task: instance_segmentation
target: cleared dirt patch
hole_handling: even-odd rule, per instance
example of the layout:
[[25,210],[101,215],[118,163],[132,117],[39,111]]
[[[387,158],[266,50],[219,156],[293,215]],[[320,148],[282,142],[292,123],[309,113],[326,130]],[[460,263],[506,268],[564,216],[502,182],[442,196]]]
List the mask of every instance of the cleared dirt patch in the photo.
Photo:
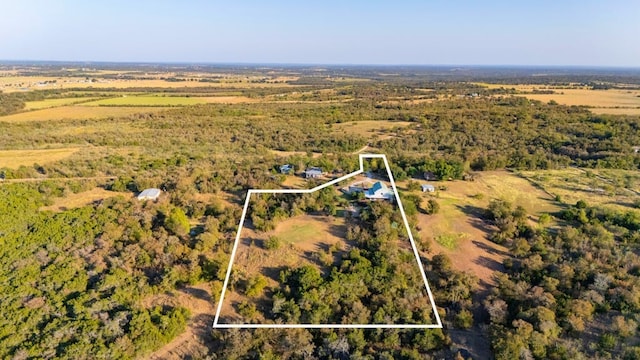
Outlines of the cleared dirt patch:
[[61,198],[56,199],[53,205],[40,208],[40,210],[47,211],[45,210],[54,211],[63,211],[69,209],[82,207],[101,200],[116,196],[132,197],[133,195],[129,193],[108,191],[97,187],[91,190],[74,194],[73,193]]
[[45,164],[50,163],[64,159],[79,151],[79,148],[63,148],[61,149],[26,150],[4,150],[0,151],[0,168],[7,167],[5,168],[16,169],[23,165],[26,166],[31,166],[35,164]]

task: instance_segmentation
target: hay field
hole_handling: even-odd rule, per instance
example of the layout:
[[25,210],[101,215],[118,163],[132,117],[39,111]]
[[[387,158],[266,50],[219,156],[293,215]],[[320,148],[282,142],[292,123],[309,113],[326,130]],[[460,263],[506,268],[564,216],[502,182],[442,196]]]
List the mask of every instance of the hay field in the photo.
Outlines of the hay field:
[[556,94],[526,94],[525,96],[528,98],[545,102],[553,100],[561,104],[568,105],[581,105],[600,108],[628,107],[633,108],[640,108],[640,90],[623,90],[617,89],[601,90],[579,89],[564,89],[560,90],[554,90]]
[[24,112],[0,117],[0,122],[8,122],[15,123],[35,121],[58,120],[66,120],[98,119],[102,118],[125,116],[134,114],[143,113],[155,112],[166,109],[162,107],[117,107],[107,106],[103,107],[95,106],[83,106],[73,105],[71,106],[62,106],[54,108],[37,110]]
[[80,150],[80,148],[62,148],[60,149],[26,150],[0,150],[0,168],[6,167],[4,168],[16,169],[22,166],[31,166],[36,163],[41,165],[58,161],[68,157]]

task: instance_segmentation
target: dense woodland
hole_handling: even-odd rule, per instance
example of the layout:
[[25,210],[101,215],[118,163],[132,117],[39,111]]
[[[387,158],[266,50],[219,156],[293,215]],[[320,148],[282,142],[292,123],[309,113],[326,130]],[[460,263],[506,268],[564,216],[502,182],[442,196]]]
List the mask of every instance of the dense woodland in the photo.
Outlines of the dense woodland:
[[[147,355],[183,331],[190,315],[182,306],[143,306],[144,300],[189,284],[210,283],[214,293],[220,290],[247,188],[281,188],[277,166],[287,162],[299,169],[318,165],[331,174],[343,174],[359,168],[356,151],[366,145],[388,156],[396,180],[420,178],[424,172],[432,172],[439,180],[472,179],[474,172],[497,169],[552,169],[570,166],[638,170],[640,159],[633,148],[640,145],[640,116],[593,115],[587,108],[526,100],[505,89],[490,89],[453,79],[407,70],[392,78],[383,78],[370,68],[330,69],[325,77],[312,76],[308,69],[288,70],[305,75],[288,84],[302,87],[256,88],[238,86],[232,90],[255,100],[282,94],[303,100],[228,104],[204,104],[104,119],[30,121],[25,123],[0,121],[0,150],[82,146],[82,151],[54,163],[0,169],[5,179],[89,177],[93,180],[0,183],[0,358],[134,358]],[[197,357],[215,359],[347,359],[424,359],[456,356],[448,330],[486,327],[496,359],[640,358],[640,260],[638,256],[640,221],[637,211],[621,212],[589,205],[589,198],[531,225],[522,206],[494,200],[481,220],[492,229],[491,240],[509,247],[505,273],[497,275],[497,286],[479,303],[471,301],[478,290],[476,277],[454,270],[448,257],[434,254],[422,259],[445,325],[445,330],[297,330],[215,331]],[[349,240],[359,244],[326,274],[304,267],[283,271],[281,289],[274,289],[272,320],[293,321],[322,318],[340,322],[345,317],[370,321],[421,321],[429,317],[417,311],[404,312],[388,298],[415,291],[413,279],[403,279],[404,288],[384,287],[375,281],[394,278],[403,258],[394,252],[390,239],[407,237],[389,226],[399,214],[392,205],[374,204],[365,211],[361,220],[351,223]],[[256,202],[251,217],[258,230],[268,230],[277,219],[308,211],[335,214],[334,199],[323,192],[292,207],[290,202]],[[131,194],[148,187],[160,187],[166,194],[157,202],[140,202],[121,196],[61,212],[39,211],[60,197],[98,187]],[[72,90],[49,90],[0,94],[0,116],[25,111],[25,101],[71,97]],[[366,120],[399,122],[382,136],[346,133],[340,125]],[[615,81],[623,74],[586,74],[582,78],[572,74],[546,79],[551,82]],[[475,79],[525,83],[542,79],[508,72],[486,74]],[[407,212],[431,212],[413,198],[406,197]],[[368,81],[331,82],[327,76],[367,77]],[[78,97],[109,97],[116,89],[99,89]],[[231,203],[203,200],[201,194],[229,195]],[[418,94],[434,101],[414,103],[395,101]],[[178,95],[187,90],[130,89]],[[359,288],[352,279],[370,278],[372,286]],[[203,87],[190,90],[190,97],[216,91]],[[57,74],[55,66],[42,68],[40,74]],[[231,69],[232,73],[260,73],[256,70]],[[333,294],[334,303],[318,294]],[[297,151],[279,156],[271,151]],[[429,252],[429,244],[423,242],[420,249]]]

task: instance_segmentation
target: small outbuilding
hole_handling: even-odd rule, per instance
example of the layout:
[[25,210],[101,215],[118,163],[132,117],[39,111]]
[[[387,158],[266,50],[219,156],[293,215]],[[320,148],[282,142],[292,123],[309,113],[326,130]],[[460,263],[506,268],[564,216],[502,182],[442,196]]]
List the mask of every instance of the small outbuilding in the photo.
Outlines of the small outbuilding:
[[288,164],[283,164],[285,165],[281,165],[279,168],[280,173],[285,174],[289,174],[293,172],[294,171],[294,167],[292,165]]
[[422,184],[421,186],[422,192],[435,192],[435,187],[433,185],[427,184]]
[[429,171],[425,171],[423,174],[424,179],[427,180],[436,180],[436,176],[433,172]]
[[321,168],[317,167],[311,167],[309,168],[308,168],[304,171],[303,176],[305,178],[317,178],[321,176],[322,176],[323,172]]
[[143,200],[157,200],[161,193],[161,190],[156,188],[151,188],[143,190],[139,195],[138,193],[137,199],[142,201]]

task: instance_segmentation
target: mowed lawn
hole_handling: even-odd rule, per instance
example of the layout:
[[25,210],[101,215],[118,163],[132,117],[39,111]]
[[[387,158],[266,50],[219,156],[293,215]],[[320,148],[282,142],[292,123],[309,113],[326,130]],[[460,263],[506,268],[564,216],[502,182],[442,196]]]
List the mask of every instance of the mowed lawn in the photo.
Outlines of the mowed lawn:
[[79,148],[63,148],[59,149],[27,150],[0,150],[0,168],[5,168],[16,169],[23,165],[26,166],[31,166],[35,164],[46,164],[64,159],[79,151]]
[[0,117],[0,122],[18,123],[36,121],[61,120],[101,119],[103,118],[125,116],[134,114],[154,112],[166,109],[162,107],[147,107],[143,108],[135,107],[117,107],[107,106],[103,107],[95,106],[86,106],[72,105],[24,112]]

